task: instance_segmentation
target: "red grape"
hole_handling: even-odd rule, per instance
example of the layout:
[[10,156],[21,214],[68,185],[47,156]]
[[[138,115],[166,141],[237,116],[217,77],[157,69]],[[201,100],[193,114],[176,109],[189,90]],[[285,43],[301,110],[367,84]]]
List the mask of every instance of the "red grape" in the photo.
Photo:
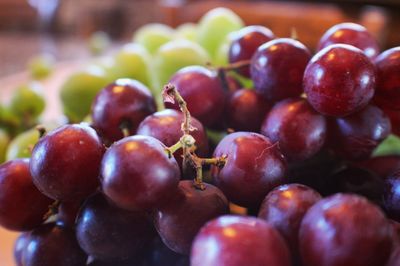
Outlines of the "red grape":
[[71,229],[50,223],[41,226],[31,232],[30,239],[23,256],[24,266],[85,266],[87,258],[86,254],[80,248],[75,237],[75,232]]
[[389,262],[384,266],[400,266],[400,246],[398,246],[394,248],[394,251],[393,249]]
[[147,87],[138,81],[129,79],[119,79],[101,90],[96,97],[92,104],[92,118],[94,127],[99,131],[101,136],[105,139],[106,143],[109,144],[124,137],[122,127],[128,129],[130,134],[135,134],[139,123],[147,116],[157,111],[154,99]]
[[24,254],[27,246],[28,246],[30,239],[30,232],[25,232],[19,235],[19,236],[16,240],[14,246],[14,257],[16,265],[17,266],[24,266],[23,262],[24,258]]
[[358,48],[362,50],[368,58],[374,59],[379,53],[379,47],[377,42],[371,35],[366,28],[358,24],[352,23],[341,23],[334,26],[327,30],[321,38],[318,45],[318,51],[332,44],[348,44]]
[[15,159],[0,165],[0,225],[10,230],[23,231],[30,230],[38,226],[44,222],[43,217],[47,212],[52,200],[48,198],[39,191],[33,183],[29,168],[29,159]]
[[[275,38],[275,37],[271,30],[263,26],[256,25],[252,25],[243,28],[235,32],[231,33],[231,46],[230,44],[228,59],[229,57],[229,63],[234,63],[246,60],[250,60],[256,51],[258,47],[267,42]],[[244,76],[250,78],[250,70],[248,66],[241,68],[238,72]]]
[[[169,147],[177,143],[182,136],[181,125],[185,116],[179,111],[168,109],[157,112],[145,118],[140,124],[137,130],[137,135],[144,135],[153,137],[159,140],[164,144]],[[191,117],[192,126],[197,129],[191,132],[191,134],[196,141],[196,148],[197,146],[196,154],[205,157],[208,153],[208,139],[203,125],[195,118]],[[182,150],[178,150],[174,155],[175,158],[179,165],[182,166]]]
[[263,220],[251,217],[231,216],[222,216],[206,224],[200,231],[196,237],[191,252],[191,266],[240,266],[247,265],[260,266],[264,265],[273,266],[291,266],[289,252],[284,240],[274,228]]
[[388,137],[391,131],[391,126],[389,118],[385,115],[383,111],[377,107],[372,105],[368,105],[360,111],[359,111],[348,116],[331,120],[329,127],[330,136],[329,137],[329,144],[333,150],[345,158],[355,160],[365,159],[369,158],[374,149],[387,137]]
[[269,101],[278,101],[287,98],[300,96],[302,92],[302,82],[304,71],[311,57],[311,54],[307,48],[301,43],[293,39],[285,38],[280,38],[268,42],[260,46],[251,59],[251,64],[250,69],[251,73],[251,77],[254,83],[255,89]]
[[392,127],[392,133],[398,135],[396,136],[400,136],[400,110],[391,109],[383,107],[384,106],[379,105],[379,106],[389,118],[391,122]]
[[255,90],[249,89],[242,89],[235,92],[230,96],[228,101],[226,114],[228,122],[227,123],[228,127],[233,129],[237,131],[246,131],[259,132],[261,127],[262,122],[266,114],[271,107],[271,105],[259,94]]
[[309,208],[321,199],[321,195],[314,190],[306,186],[298,184],[289,184],[277,187],[268,194],[261,205],[258,217],[266,221],[276,229],[277,229],[287,242],[294,256],[298,256],[298,235],[301,222],[305,214]]
[[95,191],[99,184],[98,178],[100,170],[100,165],[105,149],[94,129],[84,124],[75,124],[73,125],[65,125],[49,133],[40,139],[33,149],[30,164],[30,169],[34,183],[42,193],[54,199],[64,201],[76,201],[86,197]]
[[400,155],[387,155],[385,156],[381,156],[373,157],[363,161],[352,163],[356,166],[365,169],[374,173],[379,176],[382,180],[384,179],[393,173],[398,169],[400,169]]
[[72,201],[70,202],[61,202],[61,203],[58,210],[57,218],[57,222],[63,224],[64,226],[68,226],[74,228],[75,226],[75,221],[76,219],[82,203],[81,201]]
[[206,190],[199,190],[194,186],[193,181],[186,180],[179,183],[179,191],[169,203],[156,211],[154,218],[155,226],[165,244],[172,250],[178,253],[185,254],[189,254],[193,239],[204,224],[212,219],[229,212],[229,208],[227,199],[219,189],[212,185],[204,183]]
[[[214,125],[218,122],[222,121],[222,117],[224,112],[226,93],[223,88],[222,83],[215,72],[201,66],[189,66],[180,70],[172,76],[170,83],[176,86],[177,90],[186,102],[188,108],[193,116],[197,118],[204,126],[209,127]],[[178,104],[165,103],[165,107],[179,110]]]
[[103,158],[101,171],[102,175],[102,188],[104,192],[118,207],[130,210],[145,209],[156,207],[161,204],[169,197],[175,193],[180,179],[180,172],[179,167],[176,161],[173,157],[169,158],[165,145],[153,137],[137,135],[125,138],[115,143],[108,149]]
[[214,165],[211,169],[215,184],[227,197],[231,201],[236,204],[246,207],[257,207],[268,193],[275,187],[283,183],[286,170],[286,162],[277,145],[271,143],[269,139],[260,134],[247,132],[237,132],[228,135],[221,140],[214,152],[214,157],[228,156],[225,166],[221,169]]
[[325,118],[314,110],[305,99],[288,99],[282,101],[275,105],[266,117],[262,125],[261,133],[269,138],[273,142],[277,142],[284,156],[293,161],[301,161],[309,158],[316,154],[324,145],[327,132],[327,127]]
[[399,169],[385,179],[385,186],[384,197],[383,201],[384,207],[388,214],[390,218],[391,218],[397,221],[400,221],[400,171]]
[[338,117],[345,116],[355,112],[366,106],[373,96],[375,84],[375,69],[369,58],[359,49],[349,45],[341,44],[334,44],[323,49],[313,56],[305,71],[303,83],[305,93],[307,94],[307,99],[314,108],[319,112],[326,115]]
[[396,110],[400,110],[400,47],[396,47],[385,51],[378,56],[375,61],[375,65],[377,70],[376,99],[380,104],[387,108],[395,109]]
[[359,196],[348,194],[337,194],[330,197],[323,199],[310,208],[303,219],[300,229],[299,240],[300,251],[304,265],[311,266],[338,266],[349,265],[354,266],[377,265],[384,265],[389,258],[392,246],[392,242],[393,228],[379,208],[364,198]]

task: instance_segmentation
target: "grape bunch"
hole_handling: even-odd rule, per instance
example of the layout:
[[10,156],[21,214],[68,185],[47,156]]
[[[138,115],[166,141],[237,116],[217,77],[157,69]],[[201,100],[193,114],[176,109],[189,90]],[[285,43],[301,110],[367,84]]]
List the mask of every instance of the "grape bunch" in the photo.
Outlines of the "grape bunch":
[[[125,46],[116,57],[117,71],[111,71],[114,80],[103,79],[96,70],[73,80],[63,88],[64,110],[72,122],[47,132],[42,129],[27,158],[10,159],[0,166],[0,225],[7,229],[22,232],[15,244],[14,254],[17,266],[95,266],[106,265],[237,266],[241,265],[302,266],[392,266],[400,264],[400,153],[394,149],[399,131],[400,47],[380,53],[378,44],[363,26],[351,23],[337,24],[322,36],[315,55],[301,41],[290,38],[277,38],[271,30],[262,26],[243,26],[239,17],[224,9],[216,9],[205,15],[198,25],[183,25],[178,31],[156,24],[147,25],[135,34],[136,43]],[[166,83],[161,90],[152,88],[144,57],[156,56],[154,69],[160,70],[157,83]],[[196,63],[192,49],[215,61],[212,65]],[[85,105],[79,106],[70,93],[75,90],[81,94]],[[177,50],[187,55],[188,61],[174,60]],[[74,86],[82,80],[79,86],[96,84],[85,92]],[[72,123],[83,118],[90,111],[90,122]],[[221,52],[226,58],[225,63],[217,64]],[[192,41],[172,37],[176,32]],[[215,26],[222,34],[217,36],[210,29]],[[197,35],[189,34],[196,27]],[[131,66],[136,60],[140,66]]]

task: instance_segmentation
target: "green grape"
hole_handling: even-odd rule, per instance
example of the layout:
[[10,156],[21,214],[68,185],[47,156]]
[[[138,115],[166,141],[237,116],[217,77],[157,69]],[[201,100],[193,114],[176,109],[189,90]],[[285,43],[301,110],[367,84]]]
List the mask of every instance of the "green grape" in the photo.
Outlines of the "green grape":
[[150,23],[152,24],[147,24],[138,29],[135,33],[133,38],[134,42],[138,43],[142,45],[152,54],[156,52],[160,46],[172,40],[175,34],[175,30],[166,25],[157,23]]
[[90,36],[88,44],[89,46],[89,50],[90,50],[92,54],[97,55],[102,53],[109,47],[111,42],[110,38],[106,32],[100,31],[96,31],[98,32],[95,32]]
[[34,128],[20,134],[13,139],[9,144],[6,155],[6,161],[18,158],[29,158],[31,155],[31,151],[34,145],[38,142],[39,138],[39,132]]
[[154,86],[156,87],[156,91],[155,96],[160,95],[161,90],[164,85],[168,82],[173,74],[182,68],[186,66],[195,65],[204,65],[210,61],[209,55],[201,46],[196,43],[186,40],[175,40],[161,46],[156,55],[155,54],[154,65],[155,73],[157,76],[156,84]]
[[43,93],[43,88],[41,84],[37,82],[31,82],[31,83],[18,87],[15,91],[12,97],[9,107],[11,111],[20,116],[31,119],[35,119],[44,111],[45,107],[45,99]]
[[11,135],[13,135],[17,133],[21,125],[21,121],[17,115],[10,110],[10,108],[0,104],[0,128],[1,128],[5,130]]
[[247,88],[250,89],[254,88],[254,84],[252,80],[248,78],[242,76],[236,72],[234,71],[230,71],[230,76],[231,76],[238,80],[240,84],[241,84],[243,88]]
[[224,41],[227,35],[232,32],[236,31],[244,27],[244,23],[239,16],[229,9],[225,8],[216,8],[206,13],[200,20],[198,27],[198,32],[197,39],[200,44],[206,49],[214,59],[218,50],[218,49]]
[[55,62],[55,58],[52,55],[48,54],[43,54],[32,57],[28,62],[28,68],[31,74],[34,79],[43,79],[47,77],[51,74]]
[[121,77],[120,76],[116,70],[115,61],[114,57],[110,56],[106,56],[108,57],[103,57],[93,60],[91,64],[90,64],[88,68],[98,68],[102,69],[103,72],[108,83],[111,83],[117,79]]
[[218,66],[225,66],[229,64],[228,57],[229,49],[231,44],[231,40],[229,36],[230,35],[228,35],[219,47],[215,55],[213,63]]
[[193,23],[186,23],[182,24],[176,28],[176,38],[187,39],[185,40],[196,41],[197,39],[197,25]]
[[126,45],[119,51],[118,51],[114,58],[114,64],[112,67],[115,75],[119,78],[130,78],[135,79],[143,83],[148,86],[151,86],[150,79],[150,68],[151,56],[145,48],[139,44],[131,43]]
[[394,155],[400,155],[400,139],[398,136],[391,134],[375,149],[372,155],[372,156],[376,157],[374,156]]
[[84,70],[73,74],[66,80],[62,86],[60,95],[63,106],[64,114],[69,118],[71,122],[79,122],[90,113],[91,103],[98,92],[110,82],[103,69],[95,66],[91,66]]
[[9,141],[10,140],[8,135],[5,130],[0,129],[0,164],[4,162],[6,157],[6,152]]

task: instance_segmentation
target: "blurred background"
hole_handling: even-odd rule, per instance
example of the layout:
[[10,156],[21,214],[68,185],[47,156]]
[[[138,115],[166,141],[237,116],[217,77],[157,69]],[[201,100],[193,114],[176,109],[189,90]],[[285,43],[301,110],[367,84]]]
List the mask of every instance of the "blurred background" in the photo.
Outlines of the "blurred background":
[[290,36],[292,28],[296,29],[299,40],[306,44],[310,49],[314,49],[318,40],[325,30],[337,23],[347,21],[357,22],[367,27],[372,34],[379,40],[382,50],[400,44],[400,0],[365,0],[307,1],[258,1],[252,0],[216,1],[182,0],[21,0],[0,0],[0,77],[8,75],[25,69],[27,59],[36,54],[44,52],[52,54],[59,60],[66,60],[83,59],[90,56],[86,43],[93,32],[102,31],[107,32],[116,45],[130,40],[135,29],[149,22],[162,22],[174,27],[184,22],[196,22],[207,11],[218,6],[224,6],[230,8],[243,18],[246,24],[260,24],[270,27],[275,34],[281,37]]

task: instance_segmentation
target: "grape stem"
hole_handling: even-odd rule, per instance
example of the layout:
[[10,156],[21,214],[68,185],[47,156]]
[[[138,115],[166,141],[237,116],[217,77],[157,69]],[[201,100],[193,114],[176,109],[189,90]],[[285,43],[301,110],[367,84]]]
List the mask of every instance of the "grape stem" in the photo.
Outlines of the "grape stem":
[[162,94],[164,101],[173,103],[177,102],[184,117],[181,127],[183,134],[179,141],[175,144],[170,147],[165,148],[170,158],[178,150],[182,148],[183,154],[183,168],[188,164],[195,168],[196,172],[196,176],[194,181],[194,185],[197,189],[204,190],[205,186],[203,183],[203,173],[202,169],[204,165],[215,165],[218,167],[222,167],[225,165],[227,157],[223,156],[215,158],[201,158],[196,155],[195,150],[196,150],[195,139],[189,134],[193,131],[197,129],[191,125],[191,115],[188,109],[185,101],[177,90],[175,86],[171,84],[169,84],[164,87]]
[[49,204],[49,208],[48,211],[44,214],[43,219],[45,221],[47,220],[52,216],[58,213],[58,210],[61,203],[59,200],[54,201],[50,206]]

